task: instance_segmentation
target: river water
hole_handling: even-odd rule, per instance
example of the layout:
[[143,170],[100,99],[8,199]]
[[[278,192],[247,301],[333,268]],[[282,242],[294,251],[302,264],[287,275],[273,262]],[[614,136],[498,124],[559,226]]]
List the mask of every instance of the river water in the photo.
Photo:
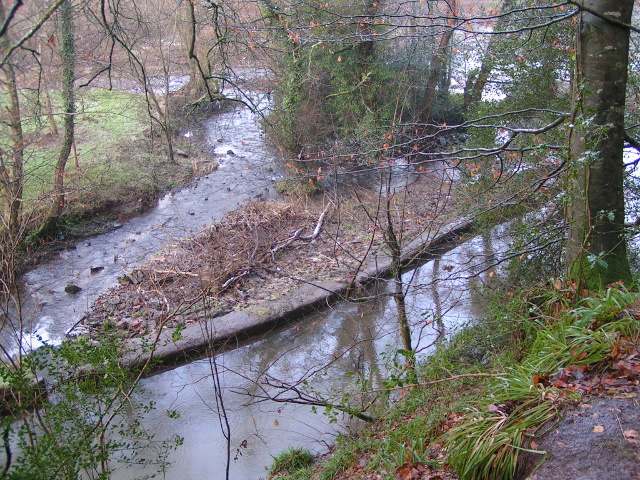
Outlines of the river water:
[[[338,414],[336,424],[320,408],[315,414],[311,407],[267,401],[258,403],[256,398],[265,389],[273,393],[265,384],[294,383],[306,393],[311,389],[325,398],[336,398],[332,393],[338,389],[355,392],[350,397],[357,398],[356,378],[364,378],[376,386],[393,366],[392,360],[400,344],[396,323],[395,303],[390,296],[381,296],[378,300],[362,303],[341,302],[267,335],[246,346],[218,355],[215,359],[221,379],[221,390],[231,429],[231,479],[254,480],[266,477],[266,468],[277,454],[290,446],[304,447],[315,453],[326,451],[337,434],[359,424]],[[139,399],[156,401],[156,410],[144,416],[144,425],[159,441],[177,434],[184,438],[184,443],[169,454],[168,459],[172,464],[164,477],[171,480],[224,479],[226,441],[222,432],[213,381],[211,359],[203,359],[143,380]],[[426,356],[432,352],[438,339],[447,337],[482,315],[483,301],[474,294],[474,287],[490,279],[487,273],[471,277],[472,268],[481,269],[495,257],[497,249],[505,245],[500,227],[485,237],[478,237],[436,257],[419,268],[404,275],[404,281],[409,285],[408,312],[412,322],[412,335],[420,356]],[[153,468],[133,467],[117,471],[114,479],[130,480],[151,472]],[[372,288],[372,293],[390,293],[393,287],[385,281]],[[166,411],[176,411],[181,416],[177,419],[168,418]]]
[[[272,383],[308,381],[298,385],[330,399],[335,389],[356,389],[355,378],[362,378],[376,384],[393,365],[394,353],[400,344],[396,327],[396,311],[387,282],[372,287],[383,296],[367,303],[339,303],[237,349],[217,355],[214,363],[219,372],[221,395],[230,425],[231,477],[235,480],[254,480],[265,476],[265,468],[275,455],[289,446],[304,446],[317,453],[327,449],[337,435],[355,423],[339,416],[337,422],[308,406],[256,401],[268,378]],[[39,345],[41,339],[55,343],[87,312],[98,295],[116,284],[117,277],[146,262],[154,253],[180,238],[194,235],[237,206],[251,199],[273,196],[273,184],[282,175],[276,155],[266,147],[259,115],[241,107],[205,123],[206,138],[221,167],[183,190],[166,195],[153,210],[104,235],[88,239],[50,264],[41,265],[24,276],[24,319],[32,333],[25,336],[21,345],[26,349]],[[132,419],[142,416],[144,427],[160,441],[179,434],[185,443],[169,453],[168,460],[172,465],[163,478],[176,480],[223,479],[226,447],[212,373],[212,359],[203,359],[143,380],[139,400],[154,400],[156,409],[149,413],[128,412]],[[429,355],[436,341],[480,316],[482,305],[473,293],[474,284],[488,280],[487,274],[469,277],[470,267],[491,259],[502,245],[500,229],[485,237],[479,237],[432,259],[419,268],[403,275],[410,288],[407,300],[415,344],[420,355]],[[130,480],[151,472],[155,469],[132,466],[116,469],[115,479]],[[5,328],[3,341],[16,351],[20,344]],[[83,288],[77,295],[65,294],[65,284],[74,283]],[[166,411],[177,411],[178,419],[169,418]],[[91,274],[91,267],[104,267],[98,274]]]
[[[204,126],[206,140],[219,163],[218,170],[201,178],[183,190],[169,193],[161,199],[156,207],[143,216],[131,220],[113,231],[82,242],[75,248],[61,253],[60,258],[50,263],[38,266],[23,277],[23,309],[22,320],[28,333],[20,336],[7,327],[1,331],[3,345],[10,345],[10,353],[15,354],[20,345],[25,351],[38,346],[41,339],[55,344],[60,342],[68,330],[85,315],[99,294],[116,285],[117,277],[144,263],[156,252],[179,239],[195,235],[233,209],[249,200],[274,196],[274,182],[283,175],[280,164],[266,146],[259,115],[246,108],[238,108],[208,121]],[[82,290],[73,296],[64,292],[65,286],[70,283],[78,285]],[[259,109],[265,110],[269,103],[256,95],[252,96]],[[103,267],[97,274],[91,274],[91,268]],[[14,318],[13,323],[17,325],[19,320]]]

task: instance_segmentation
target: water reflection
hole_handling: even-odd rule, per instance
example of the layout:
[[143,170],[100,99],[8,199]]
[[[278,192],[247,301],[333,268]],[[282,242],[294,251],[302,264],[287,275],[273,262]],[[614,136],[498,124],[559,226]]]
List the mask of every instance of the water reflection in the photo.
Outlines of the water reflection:
[[[396,309],[391,296],[392,286],[383,281],[370,291],[377,299],[364,303],[338,303],[331,308],[309,316],[286,328],[272,332],[256,342],[217,356],[223,398],[231,427],[231,478],[241,480],[265,477],[265,468],[276,454],[290,446],[303,446],[314,452],[324,451],[337,434],[352,425],[343,416],[336,425],[327,416],[313,413],[311,407],[256,400],[265,392],[278,393],[264,383],[294,385],[297,390],[329,398],[338,390],[351,389],[357,391],[354,372],[378,386],[390,365],[385,364],[385,352],[393,352],[400,344],[396,321]],[[223,479],[226,450],[216,403],[210,359],[203,359],[144,380],[141,398],[156,401],[157,410],[144,418],[144,424],[160,441],[178,433],[185,441],[169,458],[174,464],[166,475],[167,479]],[[494,257],[504,244],[502,228],[482,237],[477,237],[412,271],[404,274],[403,279],[409,285],[408,308],[415,342],[423,357],[433,351],[433,344],[481,315],[481,298],[473,292],[481,282],[491,281],[488,270],[470,278],[470,268],[485,269],[487,259]],[[146,471],[141,469],[122,469],[113,478],[124,480],[135,478]],[[165,412],[173,409],[180,414],[179,420],[170,420]],[[358,399],[356,392],[349,397]]]

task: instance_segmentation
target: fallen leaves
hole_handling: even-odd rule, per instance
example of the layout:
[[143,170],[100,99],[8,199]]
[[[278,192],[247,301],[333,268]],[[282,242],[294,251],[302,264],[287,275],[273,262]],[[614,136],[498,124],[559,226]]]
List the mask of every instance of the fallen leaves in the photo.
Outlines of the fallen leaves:
[[639,435],[637,430],[630,429],[628,430],[623,431],[623,435],[625,439],[626,440],[634,444],[639,445],[640,445],[640,439],[638,439]]
[[[539,375],[533,375],[534,384],[550,385],[557,388],[576,391],[582,394],[605,394],[617,396],[632,392],[640,385],[640,347],[627,339],[621,338],[614,345],[608,356],[602,361],[597,363],[582,365],[573,364],[566,368],[559,369],[555,374]],[[584,351],[575,357],[577,362],[586,357],[586,352]]]

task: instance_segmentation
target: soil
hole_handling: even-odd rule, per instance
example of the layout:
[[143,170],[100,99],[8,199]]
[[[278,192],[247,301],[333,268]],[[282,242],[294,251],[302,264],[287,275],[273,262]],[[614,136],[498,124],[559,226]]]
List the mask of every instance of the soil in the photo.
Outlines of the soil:
[[564,420],[557,429],[550,432],[536,447],[547,452],[547,457],[538,469],[526,479],[531,480],[601,480],[605,479],[618,480],[640,480],[640,393],[636,392],[610,397],[593,397],[566,412]]

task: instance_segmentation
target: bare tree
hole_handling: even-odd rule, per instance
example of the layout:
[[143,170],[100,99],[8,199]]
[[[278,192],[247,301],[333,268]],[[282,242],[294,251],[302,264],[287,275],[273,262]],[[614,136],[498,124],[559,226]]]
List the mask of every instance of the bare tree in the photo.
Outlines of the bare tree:
[[[8,62],[1,67],[8,98],[8,106],[5,113],[4,122],[10,129],[11,146],[5,151],[0,151],[0,182],[3,205],[3,217],[4,227],[11,232],[15,231],[19,228],[23,197],[24,175],[24,138],[22,126],[22,119],[20,109],[20,102],[14,66]],[[5,57],[12,46],[7,33],[0,37],[0,48]],[[4,24],[8,22],[3,3],[0,1],[0,23]]]

